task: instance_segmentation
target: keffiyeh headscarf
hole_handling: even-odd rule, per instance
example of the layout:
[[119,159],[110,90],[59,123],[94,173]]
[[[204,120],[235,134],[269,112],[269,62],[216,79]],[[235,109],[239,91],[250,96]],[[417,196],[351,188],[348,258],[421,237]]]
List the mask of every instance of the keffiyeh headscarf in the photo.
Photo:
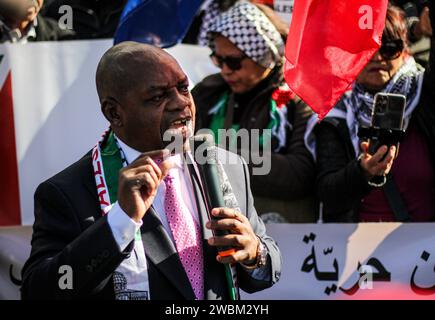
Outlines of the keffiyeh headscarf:
[[[354,84],[352,90],[346,93],[336,106],[335,108],[330,111],[326,117],[332,117],[345,119],[347,124],[356,156],[359,154],[359,145],[358,128],[361,126],[369,127],[371,122],[374,98],[374,94],[367,92],[361,84]],[[407,103],[405,108],[404,117],[404,129],[407,129],[412,114],[420,99],[424,73],[424,69],[415,62],[414,58],[408,57],[384,89],[379,92],[388,93],[401,94],[406,96]],[[317,115],[313,115],[308,121],[307,128],[305,135],[305,143],[307,147],[315,158],[315,138],[313,132],[314,128],[318,121]]]
[[241,50],[250,58],[260,65],[266,68],[272,68],[276,65],[281,63],[283,58],[285,45],[280,34],[272,23],[260,9],[252,3],[245,1],[239,1],[226,11],[216,15],[217,9],[217,3],[212,3],[208,10],[208,14],[203,18],[206,24],[203,28],[202,35],[206,34],[206,39],[205,44],[209,46],[213,51],[214,43],[214,38],[216,34],[220,34],[228,39]]

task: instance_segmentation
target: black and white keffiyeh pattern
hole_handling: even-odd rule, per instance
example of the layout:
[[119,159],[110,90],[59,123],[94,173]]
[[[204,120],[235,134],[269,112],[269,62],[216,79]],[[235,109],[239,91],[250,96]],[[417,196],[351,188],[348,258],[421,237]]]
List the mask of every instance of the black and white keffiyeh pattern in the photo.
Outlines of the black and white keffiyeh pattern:
[[216,34],[220,34],[227,38],[250,58],[262,66],[268,68],[272,68],[276,65],[282,62],[285,45],[280,34],[272,23],[260,9],[252,3],[245,1],[239,1],[226,11],[218,14],[217,4],[213,3],[209,8],[209,12],[203,20],[210,19],[209,25],[205,27],[203,31],[207,34],[207,43],[213,50],[213,39]]
[[208,46],[209,42],[207,35],[208,31],[213,24],[215,23],[215,19],[220,15],[219,5],[217,0],[212,0],[205,4],[204,8],[204,12],[205,12],[202,20],[202,24],[200,30],[198,38],[198,44],[202,46]]
[[[374,94],[365,91],[363,86],[359,84],[354,84],[352,90],[346,93],[336,106],[325,116],[345,119],[347,124],[356,156],[359,156],[359,145],[358,128],[361,126],[370,126],[371,122],[374,98]],[[407,103],[405,108],[404,119],[404,129],[407,129],[411,116],[420,99],[423,80],[424,70],[412,57],[408,57],[386,86],[381,92],[386,93],[392,93],[405,95]],[[315,158],[315,140],[313,132],[314,128],[318,121],[317,115],[313,115],[308,121],[307,128],[305,135],[305,144]]]

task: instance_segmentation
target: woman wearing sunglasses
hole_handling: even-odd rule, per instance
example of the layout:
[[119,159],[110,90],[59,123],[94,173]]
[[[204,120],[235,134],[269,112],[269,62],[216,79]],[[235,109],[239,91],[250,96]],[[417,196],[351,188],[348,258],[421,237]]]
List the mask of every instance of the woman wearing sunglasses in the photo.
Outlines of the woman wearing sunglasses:
[[[265,175],[251,175],[251,184],[255,200],[255,206],[259,213],[278,212],[291,222],[311,222],[315,220],[315,206],[313,197],[315,169],[313,159],[304,145],[303,137],[307,120],[311,114],[311,110],[284,86],[283,75],[283,65],[284,41],[274,24],[259,7],[246,1],[239,1],[228,10],[218,15],[214,22],[209,25],[207,34],[208,44],[212,51],[210,57],[213,63],[221,69],[220,73],[207,77],[193,89],[192,93],[197,107],[197,129],[208,128],[212,130],[217,141],[222,144],[220,140],[219,129],[234,129],[240,133],[242,128],[251,132],[255,129],[271,129],[271,171]],[[261,151],[267,141],[260,130],[260,136],[256,138],[252,136],[250,143],[259,145]],[[252,147],[249,151],[252,157],[255,152]],[[268,15],[273,16],[273,11],[268,11]],[[253,162],[246,159],[251,167]]]
[[[382,38],[382,45],[359,75],[351,91],[345,94],[337,105],[320,124],[316,125],[316,119],[310,119],[306,136],[306,144],[316,156],[317,168],[317,193],[324,205],[323,219],[328,222],[340,221],[346,222],[413,221],[415,222],[435,221],[435,84],[433,68],[434,58],[434,45],[432,40],[430,67],[426,72],[419,66],[409,54],[407,46],[407,26],[402,11],[396,7],[388,7],[386,23]],[[399,148],[383,146],[371,155],[368,151],[368,143],[360,140],[357,134],[360,127],[370,126],[374,95],[379,92],[400,94],[406,96],[404,119],[405,134]],[[432,25],[434,22],[434,2],[431,2]]]

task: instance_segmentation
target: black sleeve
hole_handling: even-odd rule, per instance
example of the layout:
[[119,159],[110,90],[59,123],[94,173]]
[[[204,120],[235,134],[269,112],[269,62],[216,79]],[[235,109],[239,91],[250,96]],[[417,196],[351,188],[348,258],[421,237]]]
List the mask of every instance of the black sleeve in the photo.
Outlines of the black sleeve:
[[[35,222],[33,227],[32,248],[30,256],[23,268],[22,299],[59,299],[88,298],[97,294],[107,285],[113,272],[128,254],[133,246],[129,245],[125,252],[121,252],[113,236],[106,217],[100,218],[84,231],[81,227],[76,214],[73,210],[65,193],[53,183],[45,182],[40,185],[35,194]],[[59,272],[61,266],[70,266],[72,270],[73,288],[62,290],[59,285],[59,281],[63,274]]]
[[357,159],[349,159],[348,153],[337,129],[329,123],[324,121],[316,126],[314,133],[316,138],[317,170],[317,195],[324,205],[324,217],[325,221],[342,221],[342,215],[349,213],[370,190],[369,186]]
[[315,169],[314,161],[310,153],[305,146],[304,140],[304,136],[308,119],[312,113],[308,106],[301,101],[295,105],[290,106],[295,109],[294,111],[293,130],[288,147],[284,153],[271,153],[271,164],[270,173],[266,175],[252,175],[252,187],[255,195],[284,200],[294,200],[304,198],[314,191]]
[[281,274],[282,264],[282,259],[280,251],[276,242],[271,237],[266,234],[266,228],[263,222],[259,217],[254,206],[254,201],[249,186],[250,186],[249,179],[249,172],[246,164],[243,160],[247,205],[247,210],[246,215],[255,233],[267,248],[268,252],[268,261],[266,267],[268,270],[269,279],[259,280],[251,276],[252,273],[246,270],[238,263],[237,268],[238,279],[241,289],[248,293],[251,293],[271,287],[275,283],[279,280]]

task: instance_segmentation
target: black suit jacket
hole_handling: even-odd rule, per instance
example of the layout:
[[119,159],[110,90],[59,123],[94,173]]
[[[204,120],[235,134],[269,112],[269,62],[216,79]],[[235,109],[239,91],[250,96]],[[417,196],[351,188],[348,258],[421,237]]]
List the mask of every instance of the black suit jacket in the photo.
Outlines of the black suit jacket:
[[[121,253],[114,238],[106,217],[102,217],[94,180],[91,155],[89,153],[80,160],[58,174],[39,185],[35,193],[35,222],[33,228],[31,255],[22,270],[23,282],[22,289],[22,299],[114,299],[113,280],[113,273],[119,265],[131,252],[132,248],[131,244]],[[144,216],[141,231],[147,259],[151,299],[194,299],[195,295],[174,246],[152,206]],[[255,211],[249,185],[249,178],[247,167],[238,156],[221,150],[217,153],[223,161],[228,154],[236,164],[223,164],[242,211],[247,215],[255,231],[269,249],[269,281],[258,281],[238,264],[237,271],[240,288],[248,292],[252,292],[268,288],[279,279],[281,267],[281,256],[275,241],[266,235],[264,225]],[[228,299],[228,292],[223,265],[216,262],[216,249],[208,245],[206,240],[211,236],[211,232],[204,227],[207,216],[198,178],[194,169],[190,169],[202,226],[205,274],[205,299]],[[59,283],[61,276],[58,269],[63,265],[70,265],[73,271],[73,289],[60,290]]]

